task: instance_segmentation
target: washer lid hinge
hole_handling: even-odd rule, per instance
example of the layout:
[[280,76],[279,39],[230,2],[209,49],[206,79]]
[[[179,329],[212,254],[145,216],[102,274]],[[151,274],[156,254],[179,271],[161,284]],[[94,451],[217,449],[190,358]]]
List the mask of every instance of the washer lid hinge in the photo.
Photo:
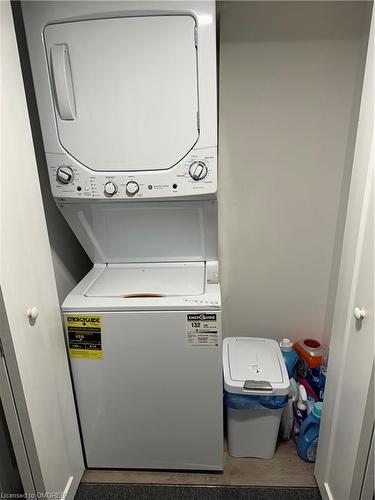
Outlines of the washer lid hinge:
[[206,280],[208,284],[218,284],[219,282],[219,265],[218,261],[207,261],[206,264]]

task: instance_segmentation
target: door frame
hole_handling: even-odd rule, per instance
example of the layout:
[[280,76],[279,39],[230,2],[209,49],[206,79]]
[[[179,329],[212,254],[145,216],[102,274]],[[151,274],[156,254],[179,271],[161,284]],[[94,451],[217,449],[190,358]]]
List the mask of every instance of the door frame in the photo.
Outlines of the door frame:
[[[360,111],[348,205],[334,314],[325,396],[325,402],[320,433],[317,459],[314,471],[323,500],[334,500],[329,484],[329,474],[335,438],[336,427],[339,417],[338,408],[341,398],[345,397],[345,390],[341,383],[345,367],[342,360],[346,358],[346,349],[353,317],[353,311],[358,270],[360,261],[365,228],[365,220],[367,209],[373,195],[375,146],[374,133],[374,91],[373,87],[374,75],[374,11],[373,9],[368,45]],[[360,422],[356,422],[361,429],[353,471],[350,495],[350,499],[359,499],[365,472],[367,458],[373,423],[373,404],[372,406],[372,424],[366,423],[366,409],[364,411]],[[361,385],[363,399],[367,398],[366,408],[371,407],[371,377],[363,388]],[[360,449],[364,442],[364,452]]]
[[8,320],[5,308],[2,292],[0,286],[0,398],[3,408],[5,417],[13,447],[22,484],[26,493],[31,494],[36,494],[36,491],[29,461],[21,428],[21,426],[12,389],[5,357],[5,352],[4,345],[7,344],[7,352],[9,352],[8,341],[11,337]]
[[[77,418],[61,320],[61,316],[52,264],[51,253],[44,213],[22,75],[11,4],[8,0],[0,3],[1,17],[2,64],[1,81],[1,107],[8,126],[1,129],[1,248],[0,280],[2,296],[0,314],[0,336],[2,347],[2,354],[0,359],[1,395],[25,493],[29,495],[43,495],[55,493],[73,499],[84,470],[84,465]],[[6,188],[9,184],[17,186],[23,192],[22,204],[18,195]]]
[[372,436],[366,467],[362,484],[361,489],[361,493],[360,500],[372,500],[374,497],[374,437],[374,428],[373,426]]
[[366,406],[365,413],[362,425],[361,435],[356,460],[352,486],[350,494],[350,498],[357,499],[370,500],[364,492],[366,491],[366,483],[367,485],[372,482],[372,490],[374,486],[374,469],[372,464],[372,480],[371,477],[371,466],[370,462],[374,460],[374,449],[373,445],[374,435],[374,402],[375,398],[374,391],[374,366],[373,366],[371,378],[371,382],[369,387]]

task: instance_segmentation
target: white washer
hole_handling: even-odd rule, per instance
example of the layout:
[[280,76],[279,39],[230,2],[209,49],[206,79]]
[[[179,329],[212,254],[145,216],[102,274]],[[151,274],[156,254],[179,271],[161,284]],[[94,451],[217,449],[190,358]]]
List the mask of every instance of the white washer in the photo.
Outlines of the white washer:
[[[63,304],[68,344],[85,454],[88,467],[221,470],[223,466],[222,390],[221,371],[221,310],[219,285],[207,283],[206,266],[202,263],[180,263],[174,264],[97,265],[69,295]],[[87,360],[80,349],[87,349]],[[148,298],[144,294],[161,295]]]
[[61,209],[92,260],[97,264],[68,296],[62,306],[65,319],[68,346],[87,467],[223,470],[223,421],[221,359],[221,305],[217,255],[217,202],[210,201],[144,203],[131,206],[127,203],[105,204],[98,202],[79,205],[72,203],[63,204]]

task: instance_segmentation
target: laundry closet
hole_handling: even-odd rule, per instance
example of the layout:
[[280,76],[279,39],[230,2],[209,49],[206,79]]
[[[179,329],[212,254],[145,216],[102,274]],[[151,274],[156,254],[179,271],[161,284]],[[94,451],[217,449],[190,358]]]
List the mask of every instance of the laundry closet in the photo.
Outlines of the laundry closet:
[[[7,49],[12,57],[16,85],[7,80],[10,130],[24,130],[28,138],[20,152],[8,148],[12,169],[3,170],[7,186],[17,181],[16,164],[31,190],[26,200],[31,220],[45,235],[34,240],[30,226],[21,233],[24,257],[13,230],[25,220],[27,210],[6,194],[4,202],[15,218],[5,225],[4,254],[9,261],[18,254],[21,273],[30,287],[23,298],[16,294],[18,277],[3,267],[1,288],[5,325],[1,338],[7,380],[0,397],[13,394],[19,431],[11,431],[17,461],[21,455],[28,467],[19,466],[22,481],[35,491],[64,491],[72,499],[83,474],[84,483],[144,483],[294,487],[319,487],[323,498],[366,500],[372,426],[369,414],[372,373],[374,282],[373,243],[373,39],[372,2],[218,2],[208,1],[23,2],[8,6]],[[294,342],[310,336],[330,350],[324,415],[316,466],[300,461],[292,442],[280,443],[272,461],[229,457],[223,403],[222,348],[225,337],[289,338]],[[361,381],[350,421],[348,390]],[[344,457],[342,444],[351,426],[357,426]],[[52,408],[49,420],[41,416],[40,407]],[[35,153],[36,163],[26,159],[26,148]],[[363,311],[363,317],[353,321],[353,308]],[[30,371],[27,357],[32,355],[37,371]],[[264,390],[260,374],[255,391]]]

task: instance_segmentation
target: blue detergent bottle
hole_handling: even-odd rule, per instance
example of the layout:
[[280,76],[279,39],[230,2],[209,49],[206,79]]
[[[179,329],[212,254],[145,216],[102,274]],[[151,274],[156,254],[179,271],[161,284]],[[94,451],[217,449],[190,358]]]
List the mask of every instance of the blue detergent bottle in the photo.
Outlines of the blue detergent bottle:
[[287,338],[283,338],[279,343],[280,348],[287,368],[289,378],[294,377],[295,370],[297,362],[299,357],[298,353],[294,350],[292,342]]
[[304,420],[300,428],[297,450],[298,454],[302,460],[311,463],[315,463],[317,449],[321,415],[323,404],[322,402],[316,402],[313,407],[313,409],[309,416]]

